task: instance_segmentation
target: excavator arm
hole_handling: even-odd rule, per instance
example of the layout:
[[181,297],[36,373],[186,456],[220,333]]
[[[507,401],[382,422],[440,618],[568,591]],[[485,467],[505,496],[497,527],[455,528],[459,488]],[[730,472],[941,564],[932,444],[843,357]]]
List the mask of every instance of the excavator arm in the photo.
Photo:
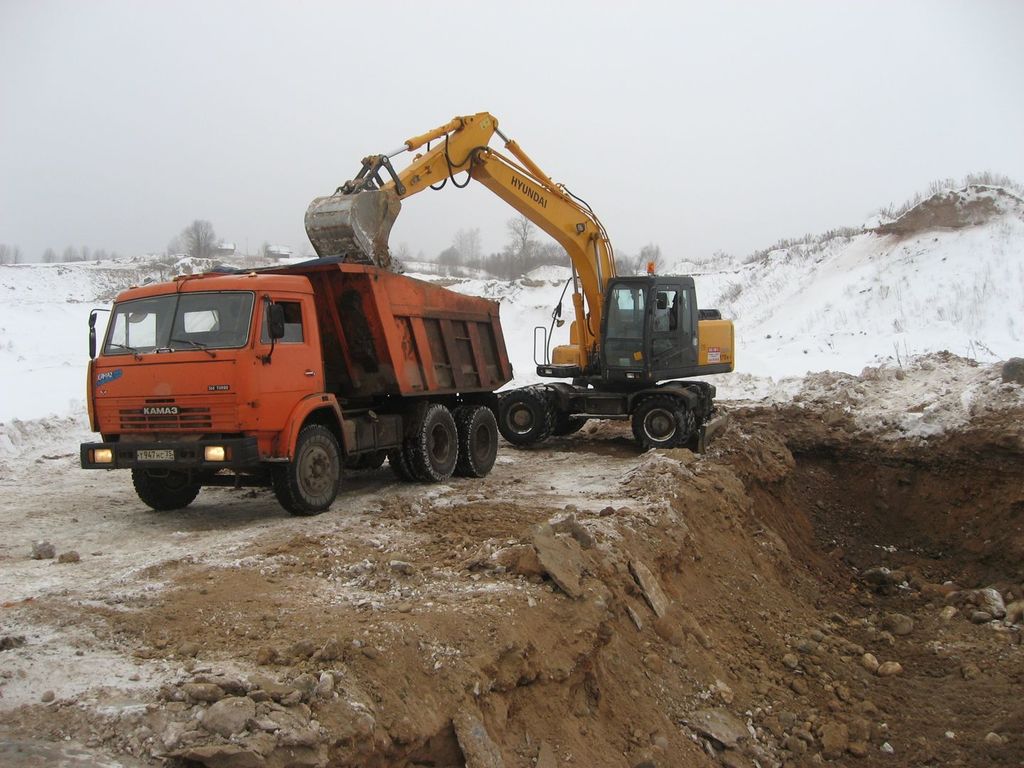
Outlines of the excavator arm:
[[[314,199],[306,213],[306,230],[319,256],[337,256],[387,267],[391,264],[387,246],[389,232],[400,210],[400,200],[429,188],[438,189],[449,181],[459,188],[469,181],[457,182],[455,175],[466,171],[469,178],[482,184],[558,242],[569,254],[573,272],[575,318],[572,349],[557,348],[554,361],[574,364],[584,372],[596,363],[605,288],[616,272],[613,250],[602,223],[588,206],[546,175],[515,141],[506,137],[498,128],[498,120],[488,113],[459,117],[431,131],[409,139],[393,152],[364,158],[360,172],[331,196]],[[403,152],[414,152],[425,147],[407,167],[397,172],[390,160]],[[507,156],[488,146],[495,133],[504,143]]]

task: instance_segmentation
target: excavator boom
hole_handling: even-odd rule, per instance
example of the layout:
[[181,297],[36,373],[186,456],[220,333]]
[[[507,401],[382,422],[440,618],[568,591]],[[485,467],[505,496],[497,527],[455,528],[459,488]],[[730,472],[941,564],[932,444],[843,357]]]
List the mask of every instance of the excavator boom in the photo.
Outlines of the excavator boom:
[[[478,181],[556,240],[568,252],[573,269],[575,321],[571,348],[556,349],[556,361],[571,363],[584,371],[596,363],[604,295],[608,281],[617,276],[613,252],[604,228],[589,207],[547,176],[516,142],[505,137],[498,128],[498,120],[488,113],[458,117],[426,133],[410,138],[391,153],[364,158],[360,173],[329,196],[314,199],[306,213],[306,230],[318,256],[339,256],[347,260],[389,267],[388,236],[400,210],[400,199],[448,182],[461,187],[455,175],[466,171],[471,179]],[[398,173],[391,164],[391,157],[406,151],[415,151],[427,145],[427,150],[416,155],[410,164]],[[502,139],[509,157],[488,146],[495,133]]]

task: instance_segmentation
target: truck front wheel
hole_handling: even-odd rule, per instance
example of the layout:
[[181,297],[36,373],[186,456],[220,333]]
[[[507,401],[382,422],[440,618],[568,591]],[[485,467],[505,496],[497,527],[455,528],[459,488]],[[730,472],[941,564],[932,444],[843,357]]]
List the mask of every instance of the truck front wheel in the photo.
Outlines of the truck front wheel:
[[187,507],[197,496],[200,490],[200,484],[191,480],[187,472],[155,470],[133,468],[131,471],[133,484],[137,494],[146,505],[157,511],[169,511]]
[[458,434],[458,460],[454,474],[464,477],[482,478],[490,472],[494,465],[497,453],[498,433],[496,420],[491,409],[484,406],[464,406],[456,410],[455,415]]
[[292,460],[286,464],[275,467],[273,479],[274,492],[281,506],[291,514],[301,516],[316,515],[328,509],[335,499],[340,485],[341,458],[338,443],[332,432],[322,425],[310,424],[300,430]]
[[659,448],[673,448],[685,445],[694,431],[695,421],[693,414],[681,400],[671,396],[654,396],[643,399],[636,408],[632,417],[632,429],[634,436],[644,449]]

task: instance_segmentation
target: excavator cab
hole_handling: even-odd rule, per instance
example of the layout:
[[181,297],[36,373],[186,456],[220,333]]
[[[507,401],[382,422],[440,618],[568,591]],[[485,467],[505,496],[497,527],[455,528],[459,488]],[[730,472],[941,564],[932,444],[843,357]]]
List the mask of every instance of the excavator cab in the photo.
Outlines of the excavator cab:
[[639,388],[659,381],[693,375],[698,364],[697,309],[693,278],[685,276],[645,276],[616,278],[609,282],[601,331],[601,374],[607,385],[623,389]]

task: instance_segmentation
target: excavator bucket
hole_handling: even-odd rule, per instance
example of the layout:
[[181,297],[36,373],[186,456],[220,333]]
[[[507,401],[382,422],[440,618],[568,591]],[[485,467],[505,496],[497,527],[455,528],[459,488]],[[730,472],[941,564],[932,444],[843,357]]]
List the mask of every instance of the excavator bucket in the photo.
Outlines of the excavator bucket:
[[340,191],[332,195],[313,199],[305,215],[305,226],[309,239],[319,257],[337,256],[348,262],[367,263],[390,270],[392,262],[388,246],[390,232],[401,208],[400,200],[392,190],[369,189],[346,194]]

